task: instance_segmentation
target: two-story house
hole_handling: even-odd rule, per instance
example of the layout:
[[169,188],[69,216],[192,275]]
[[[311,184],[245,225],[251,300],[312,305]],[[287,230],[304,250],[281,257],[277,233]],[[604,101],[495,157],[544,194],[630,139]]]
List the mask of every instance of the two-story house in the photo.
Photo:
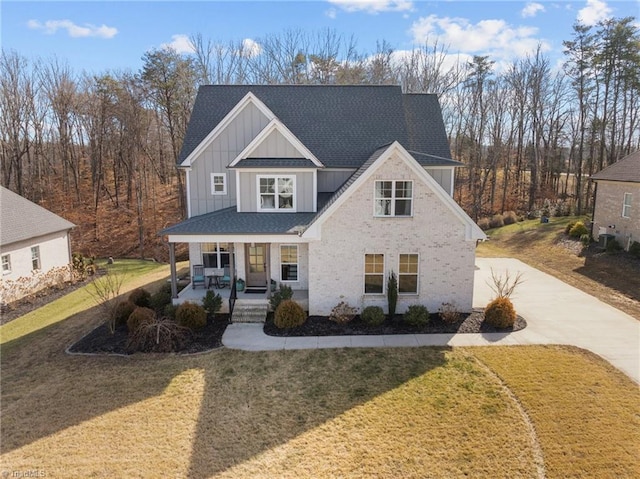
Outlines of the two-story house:
[[[189,243],[189,262],[213,269],[228,266],[232,276],[245,280],[247,288],[267,288],[272,281],[292,286],[295,298],[313,315],[327,315],[341,300],[359,308],[371,305],[386,307],[386,292],[389,273],[396,272],[399,292],[398,313],[412,304],[423,304],[435,312],[443,302],[455,302],[461,312],[471,310],[476,240],[485,239],[485,235],[453,199],[454,169],[462,164],[452,160],[437,96],[428,94],[403,94],[399,86],[271,86],[236,85],[200,87],[178,163],[186,175],[188,219],[161,231],[169,241],[172,270],[173,293],[176,298],[175,243]],[[194,294],[190,287],[183,294]]]

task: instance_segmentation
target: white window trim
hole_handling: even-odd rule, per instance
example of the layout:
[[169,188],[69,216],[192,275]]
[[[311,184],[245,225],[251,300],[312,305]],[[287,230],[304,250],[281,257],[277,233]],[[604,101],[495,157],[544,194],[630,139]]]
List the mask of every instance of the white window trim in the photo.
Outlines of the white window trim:
[[[374,182],[374,189],[373,216],[379,218],[406,218],[413,217],[414,195],[414,180],[401,180],[380,179]],[[377,198],[376,193],[376,184],[379,182],[391,182],[392,184],[391,211],[394,212],[395,210],[395,203],[396,199],[403,200],[411,199],[411,209],[409,215],[395,215],[395,213],[389,215],[377,214],[376,211],[377,201],[380,199],[390,199],[388,198]],[[411,198],[396,198],[396,182],[406,182],[411,183]]]
[[[11,255],[9,254],[3,254],[1,257],[2,270],[2,274],[9,274],[12,272],[11,263]],[[8,268],[4,270],[5,263],[5,258],[7,259],[6,263],[8,266]]]
[[[280,244],[280,281],[284,283],[295,283],[299,282],[300,278],[299,254],[299,249],[297,244]],[[282,258],[282,247],[295,247],[296,253],[296,263],[283,263]],[[296,265],[297,277],[295,280],[284,280],[282,277],[282,268],[283,264],[290,265]]]
[[[386,289],[386,273],[385,275],[386,267],[386,258],[384,253],[370,252],[372,253],[365,253],[363,257],[363,280],[362,284],[363,288],[363,294],[366,296],[378,296],[385,295]],[[382,255],[383,259],[383,264],[382,273],[366,273],[366,255]],[[381,274],[383,280],[381,293],[366,293],[366,278],[368,274],[371,275],[377,275]]]
[[[276,212],[295,213],[297,210],[296,206],[297,198],[296,175],[289,175],[272,174],[268,175],[257,175],[256,177],[257,211],[262,212]],[[271,178],[276,180],[276,190],[275,195],[274,208],[262,208],[261,202],[260,181],[262,179],[267,179]],[[277,186],[278,179],[291,179],[293,187],[292,202],[292,208],[280,208],[279,206]]]
[[[419,295],[420,287],[420,254],[415,252],[411,253],[398,253],[398,272],[397,276],[398,288],[398,294],[402,296],[414,296]],[[417,276],[416,281],[416,292],[400,292],[400,275],[413,275],[413,273],[401,273],[400,262],[400,257],[402,254],[409,255],[417,255],[417,263],[418,269],[416,275]]]
[[[623,198],[622,212],[621,215],[624,218],[630,218],[630,214],[632,197],[632,193],[624,193]],[[628,201],[627,203],[627,199],[628,197]]]
[[[226,195],[227,193],[227,174],[225,173],[211,173],[210,179],[211,193],[213,195],[219,196],[220,195]],[[215,190],[215,178],[218,177],[222,177],[223,181],[222,184],[224,189],[220,192]]]
[[[41,256],[40,252],[39,245],[35,245],[37,246],[32,246],[30,250],[31,252],[31,270],[33,271],[37,271],[42,269]],[[36,268],[33,267],[33,262],[37,257],[38,267]],[[37,253],[37,254],[34,258],[34,249]]]

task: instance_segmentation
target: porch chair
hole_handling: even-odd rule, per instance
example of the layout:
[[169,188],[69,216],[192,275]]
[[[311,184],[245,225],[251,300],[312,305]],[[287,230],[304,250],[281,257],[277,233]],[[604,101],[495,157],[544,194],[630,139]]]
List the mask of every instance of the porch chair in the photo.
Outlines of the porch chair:
[[193,265],[193,273],[191,278],[192,288],[195,289],[196,285],[200,284],[207,289],[206,282],[206,278],[204,272],[204,266],[200,264],[198,265]]
[[220,287],[223,288],[227,286],[231,287],[230,268],[229,266],[225,266],[224,269],[224,273],[222,277],[219,280]]

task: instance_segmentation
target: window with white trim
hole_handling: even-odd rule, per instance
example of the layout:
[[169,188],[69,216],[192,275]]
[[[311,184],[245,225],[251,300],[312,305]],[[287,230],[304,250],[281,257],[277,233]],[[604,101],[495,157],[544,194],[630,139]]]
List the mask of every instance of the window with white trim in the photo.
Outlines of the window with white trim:
[[211,195],[226,195],[227,191],[227,180],[226,182],[227,177],[225,173],[211,173]]
[[202,259],[202,263],[205,268],[221,268],[228,267],[230,263],[230,258],[229,245],[226,243],[204,243],[201,245]]
[[9,254],[1,255],[2,271],[3,274],[7,274],[11,273],[11,259]]
[[382,294],[384,291],[384,254],[365,254],[364,294]]
[[280,248],[281,277],[281,281],[285,282],[290,281],[298,281],[298,245],[281,245]]
[[37,270],[41,269],[41,265],[40,256],[39,246],[33,246],[35,247],[31,247],[31,254],[32,270]]
[[407,181],[385,180],[375,182],[375,191],[374,196],[375,208],[374,215],[380,217],[407,217],[412,215],[412,203],[413,181]]
[[258,185],[258,210],[263,211],[284,211],[295,212],[295,176],[288,176],[266,175],[257,177]]
[[632,195],[631,193],[624,193],[623,201],[622,216],[622,217],[626,218],[630,218],[631,207]]
[[418,254],[399,254],[398,290],[399,294],[418,294],[418,279],[419,259]]

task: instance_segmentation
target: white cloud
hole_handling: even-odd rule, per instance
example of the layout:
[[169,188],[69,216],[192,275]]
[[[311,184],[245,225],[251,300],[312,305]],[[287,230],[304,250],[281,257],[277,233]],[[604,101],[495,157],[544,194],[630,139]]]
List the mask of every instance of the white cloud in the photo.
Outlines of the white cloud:
[[331,19],[335,19],[337,15],[337,13],[336,9],[332,8],[328,9],[330,10],[325,11],[325,15],[329,18]]
[[521,16],[524,18],[530,17],[534,17],[540,12],[545,12],[545,7],[539,3],[533,2],[526,5],[521,12]]
[[257,56],[262,53],[262,49],[261,45],[252,39],[248,38],[242,39],[242,56],[246,58],[252,58]]
[[523,26],[513,26],[500,19],[494,19],[482,20],[475,24],[464,18],[439,17],[434,14],[415,21],[410,29],[415,44],[423,44],[429,39],[437,38],[439,43],[445,46],[452,53],[464,53],[474,55],[490,55],[490,59],[497,62],[509,61],[533,53],[539,44],[542,52],[550,50],[550,45],[545,41],[534,36],[538,33],[538,28]]
[[172,36],[172,42],[160,44],[162,49],[170,49],[174,51],[179,54],[190,54],[195,52],[194,47],[188,35],[184,34],[177,34]]
[[61,29],[66,30],[69,36],[74,38],[93,37],[108,39],[113,38],[119,31],[115,28],[104,25],[98,26],[90,24],[78,25],[69,20],[48,20],[43,23],[38,20],[32,20],[27,21],[28,28],[35,30],[39,30],[46,34],[54,34]]
[[604,0],[587,0],[587,5],[578,12],[577,19],[586,26],[591,26],[595,25],[600,21],[611,17],[612,10]]
[[408,11],[413,10],[413,2],[409,0],[327,0],[332,4],[349,12],[353,12],[364,11],[368,13],[375,14],[382,12],[393,11]]

